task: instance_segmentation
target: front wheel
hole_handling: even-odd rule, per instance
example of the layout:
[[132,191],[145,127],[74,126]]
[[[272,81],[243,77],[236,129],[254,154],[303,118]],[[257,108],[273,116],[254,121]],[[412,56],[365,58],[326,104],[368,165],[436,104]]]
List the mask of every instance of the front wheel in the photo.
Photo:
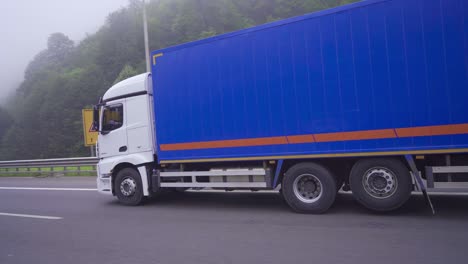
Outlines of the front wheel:
[[119,202],[125,205],[134,206],[138,205],[142,203],[144,199],[142,184],[140,175],[138,171],[132,168],[125,168],[118,172],[115,181],[114,190]]
[[335,200],[337,191],[336,180],[329,170],[319,164],[313,163],[300,163],[290,168],[285,174],[282,185],[282,195],[289,206],[295,211],[301,213],[310,213],[319,214],[328,210]]
[[412,181],[409,171],[402,162],[396,159],[389,159],[380,158],[376,159],[364,159],[357,162],[353,167],[351,172],[349,181],[352,192],[357,201],[369,209],[376,211],[389,211],[394,210],[402,206],[410,197],[412,189]]

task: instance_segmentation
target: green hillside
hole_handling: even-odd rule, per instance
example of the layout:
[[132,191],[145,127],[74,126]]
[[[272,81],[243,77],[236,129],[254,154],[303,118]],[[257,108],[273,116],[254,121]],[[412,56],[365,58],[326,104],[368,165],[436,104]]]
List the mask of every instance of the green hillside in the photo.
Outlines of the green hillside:
[[[110,14],[105,23],[95,34],[88,36],[79,43],[75,43],[62,33],[54,33],[49,37],[47,48],[33,58],[24,73],[24,81],[4,109],[0,108],[0,160],[87,156],[90,151],[83,146],[81,116],[81,109],[96,103],[99,97],[116,81],[145,71],[145,61],[142,25],[142,10],[141,1],[131,0],[128,6]],[[280,19],[303,14],[352,2],[357,0],[157,0],[147,3],[150,44],[152,50],[253,26]]]

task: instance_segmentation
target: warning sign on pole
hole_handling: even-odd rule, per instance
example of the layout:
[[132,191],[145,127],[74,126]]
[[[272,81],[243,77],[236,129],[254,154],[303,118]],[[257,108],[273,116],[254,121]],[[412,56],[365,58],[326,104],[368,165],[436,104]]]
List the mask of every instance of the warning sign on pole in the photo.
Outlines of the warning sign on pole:
[[96,144],[98,136],[98,132],[92,132],[93,114],[93,109],[83,109],[82,112],[83,120],[83,124],[84,140],[85,146],[93,146]]

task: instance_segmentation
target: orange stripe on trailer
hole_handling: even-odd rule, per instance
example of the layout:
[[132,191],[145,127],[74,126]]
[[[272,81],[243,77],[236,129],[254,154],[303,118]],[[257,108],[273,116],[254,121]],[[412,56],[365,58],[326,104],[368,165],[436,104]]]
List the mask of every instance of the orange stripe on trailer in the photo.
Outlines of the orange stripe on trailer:
[[183,150],[202,149],[215,148],[238,147],[256,146],[271,145],[275,145],[288,144],[287,137],[269,137],[267,138],[259,138],[245,139],[229,140],[213,141],[199,142],[187,143],[165,144],[161,144],[160,148],[164,151],[175,150]]
[[362,131],[340,132],[303,135],[272,137],[213,141],[183,143],[167,144],[160,144],[161,151],[187,150],[217,148],[240,147],[293,144],[308,143],[331,142],[336,142],[357,140],[386,139],[401,137],[435,136],[442,135],[468,134],[468,124],[457,124],[453,125],[430,126],[392,129],[366,130]]
[[290,144],[307,143],[314,143],[315,141],[314,136],[312,135],[299,135],[295,136],[289,136],[287,137],[288,141]]
[[314,135],[316,142],[325,142],[344,141],[359,140],[378,139],[393,138],[397,138],[393,129],[383,129],[381,130],[367,130],[363,131],[345,132],[328,133],[318,134]]
[[420,127],[402,128],[396,129],[396,134],[397,132],[398,137],[407,137],[430,136],[446,135],[463,134],[468,134],[468,124],[457,124],[455,125],[451,125],[429,126]]

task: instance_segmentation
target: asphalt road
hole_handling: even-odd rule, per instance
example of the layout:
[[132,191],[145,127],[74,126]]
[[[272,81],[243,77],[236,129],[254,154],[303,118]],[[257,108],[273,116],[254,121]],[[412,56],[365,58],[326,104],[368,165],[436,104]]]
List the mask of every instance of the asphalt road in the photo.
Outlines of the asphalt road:
[[[140,207],[123,207],[113,197],[102,195],[90,189],[95,188],[94,178],[77,177],[39,179],[25,178],[0,178],[0,263],[81,263],[172,263],[176,264],[189,263],[375,263],[467,263],[468,227],[468,196],[433,196],[433,201],[438,212],[436,216],[431,215],[421,196],[415,194],[404,208],[390,214],[374,214],[360,207],[349,194],[339,194],[336,204],[325,215],[304,215],[292,213],[276,193],[211,193],[189,192],[181,194],[166,194]],[[1,187],[47,187],[58,188],[67,187],[84,189],[74,191],[1,189]],[[13,216],[5,213],[60,217],[60,219],[42,219]]]

